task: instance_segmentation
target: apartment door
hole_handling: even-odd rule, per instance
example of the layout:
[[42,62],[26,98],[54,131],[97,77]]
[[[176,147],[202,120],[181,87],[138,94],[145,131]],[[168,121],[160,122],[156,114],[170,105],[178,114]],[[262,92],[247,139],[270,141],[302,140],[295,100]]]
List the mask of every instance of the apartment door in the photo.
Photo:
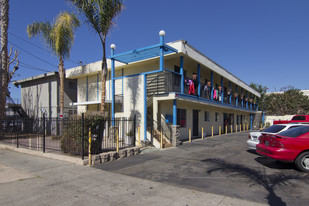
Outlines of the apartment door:
[[198,115],[199,111],[197,110],[193,110],[193,119],[192,117],[193,123],[192,121],[193,128],[192,126],[193,130],[193,136],[198,136],[199,123],[198,118],[199,120]]

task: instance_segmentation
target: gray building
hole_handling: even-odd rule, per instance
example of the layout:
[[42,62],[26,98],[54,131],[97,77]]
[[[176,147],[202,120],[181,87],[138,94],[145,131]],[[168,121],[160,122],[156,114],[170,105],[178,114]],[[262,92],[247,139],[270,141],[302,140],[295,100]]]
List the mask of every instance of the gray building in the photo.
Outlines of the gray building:
[[[41,118],[44,112],[48,123],[49,121],[48,125],[52,126],[52,122],[55,118],[59,117],[60,107],[60,82],[58,72],[55,71],[23,79],[13,82],[14,86],[21,87],[21,106],[29,118]],[[70,103],[77,101],[77,81],[73,79],[64,79],[64,117],[74,114],[74,111],[70,105]],[[52,132],[54,130],[51,128]]]
[[[42,112],[45,112],[46,117],[56,118],[58,116],[60,109],[60,84],[58,72],[54,71],[55,72],[51,72],[27,78],[13,82],[15,86],[21,87],[21,105],[24,110],[30,118],[35,118],[42,117]],[[77,98],[77,84],[76,80],[72,79],[65,79],[64,84],[64,114],[67,115],[72,114],[72,109],[69,103],[76,102]]]

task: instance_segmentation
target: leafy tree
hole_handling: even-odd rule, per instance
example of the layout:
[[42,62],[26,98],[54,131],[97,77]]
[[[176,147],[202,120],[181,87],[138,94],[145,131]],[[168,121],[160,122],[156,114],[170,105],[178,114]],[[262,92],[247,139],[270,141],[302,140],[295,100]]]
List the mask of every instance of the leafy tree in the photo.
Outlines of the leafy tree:
[[251,87],[261,94],[261,97],[258,102],[259,108],[259,110],[264,110],[265,108],[265,98],[267,90],[268,89],[267,86],[262,86],[264,85],[254,83],[250,83],[249,87],[250,86]]
[[29,38],[34,36],[41,35],[46,45],[56,54],[59,59],[59,67],[60,89],[60,114],[62,117],[64,110],[64,81],[65,75],[64,66],[64,62],[63,62],[65,58],[69,58],[72,45],[73,46],[75,29],[81,25],[76,15],[68,12],[61,12],[56,18],[54,23],[47,22],[35,22],[27,26],[27,31]]
[[92,29],[97,33],[100,39],[103,48],[102,67],[102,71],[101,75],[102,75],[101,107],[100,111],[104,114],[105,106],[105,92],[107,72],[106,51],[106,37],[114,23],[114,19],[119,15],[123,7],[123,0],[68,0],[75,5],[80,12],[84,15],[85,21],[89,26]]
[[296,115],[307,114],[309,111],[309,97],[305,95],[301,92],[302,91],[291,86],[287,86],[287,87],[282,88],[280,92],[272,93],[271,93],[267,95],[265,100],[266,106],[266,110],[268,115]]

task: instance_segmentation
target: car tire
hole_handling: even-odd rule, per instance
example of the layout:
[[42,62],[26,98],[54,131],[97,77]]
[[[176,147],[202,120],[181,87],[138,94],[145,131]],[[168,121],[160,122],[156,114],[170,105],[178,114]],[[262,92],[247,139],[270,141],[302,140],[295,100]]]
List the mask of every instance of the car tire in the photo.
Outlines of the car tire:
[[305,151],[307,152],[304,152],[299,155],[298,156],[295,161],[296,166],[300,171],[309,173],[309,151]]

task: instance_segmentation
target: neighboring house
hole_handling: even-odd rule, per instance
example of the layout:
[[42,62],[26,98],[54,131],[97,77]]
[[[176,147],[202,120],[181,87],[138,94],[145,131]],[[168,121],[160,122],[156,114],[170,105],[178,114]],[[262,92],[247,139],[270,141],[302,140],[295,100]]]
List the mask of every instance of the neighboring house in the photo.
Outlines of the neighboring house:
[[[141,140],[152,140],[150,133],[150,128],[161,130],[157,127],[170,128],[172,135],[180,135],[179,139],[188,139],[190,130],[193,137],[201,137],[203,127],[205,135],[211,135],[212,127],[215,134],[219,134],[219,128],[224,132],[232,126],[234,130],[237,124],[239,131],[240,126],[248,125],[251,129],[253,120],[258,107],[258,99],[261,95],[245,83],[184,41],[180,40],[166,44],[164,42],[164,35],[161,35],[159,44],[119,54],[114,54],[114,45],[110,46],[112,54],[108,62],[108,75],[106,85],[106,110],[112,118],[131,117],[136,116],[141,133]],[[72,104],[77,107],[77,113],[100,111],[101,98],[101,61],[66,70],[66,79],[77,80],[77,101]],[[204,90],[206,83],[208,87]]]
[[[52,122],[55,118],[59,117],[60,107],[60,84],[58,72],[54,71],[24,79],[12,82],[16,86],[21,86],[21,105],[24,111],[25,111],[29,118],[41,118],[44,112],[46,118],[48,122]],[[74,114],[74,110],[70,107],[70,103],[76,102],[77,98],[77,85],[76,80],[72,79],[65,79],[64,84],[64,112],[65,116],[72,114]]]

